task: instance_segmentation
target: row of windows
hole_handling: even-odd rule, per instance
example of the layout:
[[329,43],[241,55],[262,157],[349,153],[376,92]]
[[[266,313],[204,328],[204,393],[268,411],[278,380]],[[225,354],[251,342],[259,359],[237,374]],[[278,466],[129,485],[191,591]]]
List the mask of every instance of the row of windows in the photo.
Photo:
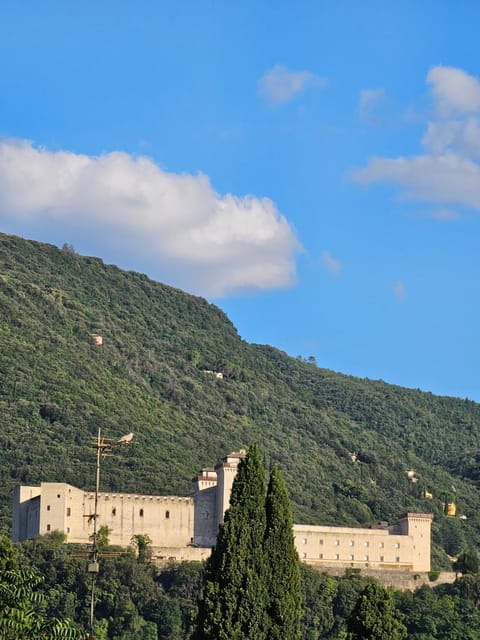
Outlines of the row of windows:
[[[170,512],[171,511],[167,510],[165,512],[165,519],[169,519],[170,517]],[[144,516],[144,509],[142,508],[140,509],[139,510],[139,516],[142,517]],[[114,506],[112,509],[112,516],[115,516],[117,512],[116,508]]]
[[[368,555],[366,555],[361,558],[356,557],[358,562],[359,560],[368,562],[370,559]],[[348,559],[348,561],[355,561],[355,556],[351,553]],[[335,554],[335,556],[330,559],[336,560],[340,560],[340,554]],[[383,555],[378,558],[378,562],[384,562],[385,560]],[[326,559],[323,553],[319,553],[319,559]],[[400,556],[395,556],[395,562],[398,563],[400,562]],[[303,552],[302,556],[305,560],[307,557],[307,553]]]
[[[46,531],[51,531],[51,524],[47,524],[46,527]],[[67,534],[70,533],[70,527],[66,527],[68,528],[66,530]]]
[[[66,512],[66,516],[71,516],[71,508],[67,506]],[[168,510],[166,511],[165,512],[165,519],[169,519],[170,517],[170,511]],[[142,517],[144,516],[144,510],[142,507],[139,511],[139,516]],[[115,507],[113,507],[112,510],[112,516],[115,516],[117,511]],[[47,505],[46,510],[50,512],[51,508],[50,505]]]
[[[370,541],[364,541],[362,545],[366,548],[370,547]],[[355,541],[351,539],[348,543],[348,546],[353,547],[355,546]],[[341,542],[339,539],[338,539],[334,541],[335,546],[340,546]],[[303,545],[308,543],[308,539],[303,537],[302,541]],[[379,548],[384,548],[385,544],[384,542],[381,542],[378,544]],[[394,545],[396,549],[400,548],[400,543],[398,542]],[[324,544],[324,539],[319,539],[319,544],[322,545]]]

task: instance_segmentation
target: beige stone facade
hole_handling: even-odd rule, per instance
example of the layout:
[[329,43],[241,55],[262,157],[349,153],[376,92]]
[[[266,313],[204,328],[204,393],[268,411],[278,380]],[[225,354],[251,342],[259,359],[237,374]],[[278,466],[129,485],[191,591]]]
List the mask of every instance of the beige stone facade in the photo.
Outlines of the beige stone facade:
[[[218,528],[229,505],[230,493],[240,460],[245,454],[244,450],[226,455],[214,468],[203,468],[193,480],[193,495],[186,497],[156,496],[103,492],[98,495],[98,527],[107,526],[111,531],[109,543],[128,547],[134,534],[147,534],[151,538],[155,556],[160,559],[201,560],[206,558],[215,542]],[[295,543],[300,557],[303,561],[318,567],[367,569],[390,571],[426,572],[430,570],[432,514],[407,513],[395,527],[385,525],[367,529],[295,524],[294,529]],[[12,534],[13,541],[19,541],[57,530],[63,532],[70,543],[88,543],[93,531],[94,493],[87,492],[67,484],[46,482],[36,487],[19,486],[14,491]]]
[[404,570],[418,572],[426,572],[430,570],[430,562],[431,514],[407,513],[400,521],[399,526],[380,528],[352,528],[303,525],[294,525],[295,542],[300,558],[309,564],[336,567],[366,568],[390,570]]

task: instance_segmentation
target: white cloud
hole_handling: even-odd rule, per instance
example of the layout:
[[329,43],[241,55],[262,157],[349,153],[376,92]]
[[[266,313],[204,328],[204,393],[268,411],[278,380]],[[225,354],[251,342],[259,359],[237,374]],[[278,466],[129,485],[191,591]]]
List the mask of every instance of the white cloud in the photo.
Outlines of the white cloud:
[[276,65],[266,72],[259,81],[259,89],[264,98],[272,104],[279,104],[289,101],[309,86],[317,86],[321,87],[326,84],[326,80],[307,71],[291,71],[283,65]]
[[285,287],[293,284],[296,276],[295,253],[301,247],[292,228],[270,199],[251,196],[220,195],[214,191],[207,176],[167,173],[147,157],[134,157],[126,153],[114,152],[95,157],[61,151],[55,152],[37,148],[24,140],[7,140],[0,143],[0,220],[28,230],[30,226],[40,225],[64,232],[65,239],[75,244],[75,234],[84,235],[89,234],[112,249],[121,267],[129,260],[129,269],[148,263],[150,275],[197,293],[212,296],[223,296],[237,291]]
[[422,143],[428,152],[437,155],[453,151],[471,158],[480,157],[480,130],[479,119],[475,117],[470,117],[465,119],[450,120],[433,122],[429,122],[426,132],[422,140]]
[[440,117],[448,117],[458,114],[466,114],[475,112],[480,109],[480,83],[478,79],[470,75],[461,69],[452,67],[439,66],[435,66],[428,71],[427,82],[431,88],[436,109]]
[[402,157],[394,159],[384,158],[372,158],[365,168],[357,170],[352,173],[353,180],[365,185],[376,182],[388,182],[397,184],[404,188],[403,196],[412,199],[441,203],[457,203],[480,210],[480,166],[469,159],[453,154],[438,156],[418,156],[406,158]]
[[[387,182],[400,186],[403,197],[444,205],[454,205],[466,206],[480,211],[480,165],[475,161],[480,155],[480,81],[462,70],[449,67],[434,67],[428,72],[427,81],[430,86],[435,118],[427,124],[427,129],[421,141],[425,151],[424,155],[392,158],[378,157],[371,158],[365,167],[352,172],[352,179],[364,185],[380,182]],[[438,220],[453,220],[453,215],[436,215]],[[449,211],[448,207],[439,206],[438,212]]]
[[375,108],[378,104],[385,96],[385,90],[380,88],[378,89],[365,89],[360,91],[359,100],[359,104],[358,108],[359,116],[363,119],[371,119]]
[[395,297],[399,300],[403,300],[405,299],[407,294],[405,285],[402,281],[398,281],[394,284],[393,288],[393,292]]
[[338,275],[342,268],[342,263],[331,256],[327,251],[323,251],[321,255],[321,260],[324,267],[333,275]]

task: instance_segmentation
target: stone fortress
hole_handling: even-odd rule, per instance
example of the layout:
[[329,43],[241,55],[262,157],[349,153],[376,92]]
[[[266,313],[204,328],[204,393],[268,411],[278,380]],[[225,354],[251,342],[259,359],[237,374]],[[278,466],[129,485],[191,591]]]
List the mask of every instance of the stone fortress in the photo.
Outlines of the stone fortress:
[[[202,560],[208,557],[215,542],[218,528],[229,505],[230,493],[239,463],[246,451],[227,454],[214,468],[203,468],[193,480],[193,495],[186,497],[143,495],[103,492],[98,494],[98,527],[107,526],[111,531],[109,538],[111,545],[130,546],[132,535],[147,534],[152,539],[153,556],[158,560]],[[367,528],[352,528],[294,524],[295,545],[301,560],[318,568],[334,571],[349,568],[378,571],[400,571],[416,574],[430,571],[432,513],[406,513],[394,527],[384,523]],[[17,542],[56,530],[63,532],[68,543],[89,543],[92,532],[95,494],[64,483],[43,482],[38,486],[19,486],[14,490],[13,507],[12,540]]]

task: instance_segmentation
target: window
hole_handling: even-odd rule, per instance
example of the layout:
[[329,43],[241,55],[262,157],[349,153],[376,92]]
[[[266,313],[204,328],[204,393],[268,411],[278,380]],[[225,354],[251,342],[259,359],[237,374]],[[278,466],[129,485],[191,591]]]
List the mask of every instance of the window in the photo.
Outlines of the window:
[[114,506],[112,509],[112,516],[115,516],[116,514],[116,509]]
[[395,561],[399,563],[400,562],[400,558],[398,555],[395,560]]
[[369,541],[365,541],[364,543],[364,547],[367,547],[368,549],[369,545]]
[[304,552],[303,554],[302,552],[302,558],[306,558],[307,556],[308,555]]
[[168,509],[165,513],[165,519],[169,519],[170,517],[170,512]]
[[384,542],[380,542],[379,545],[380,548],[384,548]]
[[324,540],[322,539],[320,539],[319,542],[320,545],[323,545],[324,544]]
[[320,559],[323,559],[324,555],[323,553],[320,553],[319,556]]
[[368,561],[369,560],[369,556],[367,555],[365,555],[364,558],[365,561]]
[[69,516],[71,515],[71,508],[69,507],[67,507],[66,511],[66,515]]
[[67,527],[67,533],[70,533],[70,527]]
[[338,560],[339,560],[340,557],[339,554],[336,554],[335,559]]
[[400,543],[396,542],[398,543],[395,543],[395,548],[398,549],[400,548]]
[[61,494],[57,494],[57,498],[61,498]]
[[349,546],[353,547],[354,546],[354,542],[355,541],[351,540],[350,539]]
[[303,544],[307,544],[307,539],[305,538],[303,538],[302,541]]
[[382,556],[384,555],[380,556],[380,562],[384,562],[384,556]]
[[350,554],[349,558],[350,560],[354,560],[354,555],[352,554]]
[[338,546],[340,545],[340,540],[337,539],[335,542],[335,545]]
[[46,509],[48,510],[46,511],[50,511],[51,508],[50,505],[47,505]]
[[46,530],[49,531],[51,530],[51,525],[49,524],[46,525]]
[[142,507],[139,511],[139,516],[142,517],[144,516],[144,511]]

